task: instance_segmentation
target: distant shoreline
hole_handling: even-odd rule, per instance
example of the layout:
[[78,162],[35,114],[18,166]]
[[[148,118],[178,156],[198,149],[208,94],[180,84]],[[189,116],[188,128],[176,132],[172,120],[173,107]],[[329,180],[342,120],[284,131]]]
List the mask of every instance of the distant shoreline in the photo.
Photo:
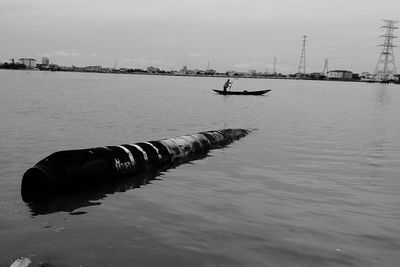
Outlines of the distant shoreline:
[[285,80],[299,80],[322,81],[347,82],[361,82],[370,83],[393,84],[400,84],[400,82],[396,81],[376,81],[372,80],[350,79],[343,79],[321,78],[299,77],[284,76],[260,75],[242,75],[244,74],[230,76],[223,73],[217,73],[212,75],[204,74],[187,74],[167,72],[161,73],[150,73],[145,71],[137,72],[125,72],[117,70],[107,72],[103,71],[93,71],[71,70],[51,70],[29,69],[7,69],[1,68],[0,70],[17,71],[22,71],[45,72],[63,72],[86,73],[113,74],[137,75],[160,76],[166,76],[189,77],[197,77],[218,78],[237,79],[241,78],[256,79],[262,79]]

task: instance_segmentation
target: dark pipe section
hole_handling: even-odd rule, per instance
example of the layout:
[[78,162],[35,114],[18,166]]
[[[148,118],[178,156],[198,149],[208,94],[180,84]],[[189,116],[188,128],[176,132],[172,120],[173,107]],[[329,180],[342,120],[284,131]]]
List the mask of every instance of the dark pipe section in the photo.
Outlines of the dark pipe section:
[[[32,216],[36,216],[50,214],[58,212],[67,212],[71,215],[81,215],[87,213],[83,208],[88,207],[101,205],[103,200],[109,195],[130,190],[144,186],[151,183],[154,180],[160,180],[163,174],[164,169],[137,174],[133,176],[129,176],[122,179],[117,179],[90,187],[83,190],[71,192],[60,192],[36,195],[32,195],[27,200],[25,195],[25,201],[30,210]],[[172,167],[174,166],[166,166],[166,168]]]
[[187,162],[206,155],[209,150],[225,146],[247,135],[252,130],[238,129],[226,129],[222,130],[205,132],[155,141],[137,143],[77,150],[71,150],[56,152],[40,161],[33,167],[27,170],[22,178],[21,193],[24,201],[29,202],[45,195],[57,192],[66,192],[79,191],[83,189],[92,188],[97,185],[139,175],[140,174]]

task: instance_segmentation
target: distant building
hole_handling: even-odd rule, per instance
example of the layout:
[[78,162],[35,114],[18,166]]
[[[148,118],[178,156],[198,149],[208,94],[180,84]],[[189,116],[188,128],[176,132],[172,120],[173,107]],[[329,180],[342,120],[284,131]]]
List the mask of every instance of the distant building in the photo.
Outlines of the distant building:
[[150,73],[158,73],[159,72],[159,68],[153,67],[154,66],[150,66],[148,67],[147,68],[147,72]]
[[351,80],[352,78],[353,73],[351,71],[343,70],[331,70],[333,71],[329,71],[327,76],[328,76],[329,79],[334,79],[347,80]]
[[323,75],[319,72],[312,72],[310,75],[310,77],[316,79],[320,79],[322,76]]
[[229,76],[232,77],[236,75],[237,74],[236,71],[232,70],[228,70],[226,73],[228,77]]
[[370,77],[372,74],[368,72],[361,72],[361,75],[359,76],[364,77]]
[[207,69],[205,72],[206,75],[215,75],[216,74],[216,70],[214,69]]
[[48,70],[51,68],[49,66],[41,64],[37,63],[39,64],[36,64],[36,68],[40,70]]
[[187,66],[183,66],[183,67],[180,71],[181,74],[187,74],[188,72]]
[[50,64],[50,61],[48,57],[43,57],[42,60],[42,65],[47,66]]
[[179,74],[190,75],[194,75],[196,74],[195,70],[191,70],[186,67],[188,66],[183,66],[183,67],[179,72]]
[[205,73],[205,71],[200,69],[195,69],[194,71],[196,75],[204,75]]
[[31,58],[20,58],[19,61],[19,63],[25,65],[28,69],[32,69],[36,67],[36,60]]
[[250,70],[249,69],[248,74],[252,76],[256,76],[257,75],[257,71],[255,70]]
[[106,67],[102,67],[100,70],[100,72],[107,73],[111,73],[116,71],[116,69],[114,68]]
[[368,72],[361,72],[360,77],[361,80],[366,80],[366,81],[370,80],[374,80],[375,79],[374,74],[372,74]]
[[100,72],[102,70],[102,66],[98,65],[96,66],[88,66],[84,67],[84,71],[89,72]]

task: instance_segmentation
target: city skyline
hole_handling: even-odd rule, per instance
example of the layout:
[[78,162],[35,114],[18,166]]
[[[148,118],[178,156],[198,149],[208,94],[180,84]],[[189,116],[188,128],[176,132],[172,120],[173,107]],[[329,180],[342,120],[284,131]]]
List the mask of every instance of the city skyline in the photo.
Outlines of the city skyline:
[[[307,35],[306,53],[307,65],[307,72],[321,72],[324,66],[324,60],[328,57],[330,69],[346,69],[356,72],[373,72],[380,53],[380,36],[382,32],[383,19],[400,20],[400,15],[396,14],[400,4],[393,0],[388,0],[383,3],[368,3],[357,0],[350,4],[346,1],[336,0],[324,3],[313,0],[302,1],[286,0],[278,3],[258,0],[248,1],[235,0],[227,1],[164,0],[138,1],[116,0],[111,3],[107,1],[97,1],[95,7],[90,1],[57,1],[42,0],[34,2],[26,1],[10,1],[1,4],[0,17],[2,42],[0,46],[0,60],[24,57],[38,58],[49,57],[52,62],[62,65],[92,65],[113,66],[117,60],[118,67],[131,67],[144,68],[148,66],[155,66],[167,70],[179,69],[185,65],[192,69],[207,69],[208,65],[213,69],[220,71],[230,70],[245,71],[252,69],[262,72],[266,69],[272,71],[275,57],[277,61],[277,71],[283,73],[295,73],[298,67],[302,45],[302,36]],[[400,56],[397,46],[393,51],[397,63]],[[395,39],[395,44],[399,45],[399,39]]]

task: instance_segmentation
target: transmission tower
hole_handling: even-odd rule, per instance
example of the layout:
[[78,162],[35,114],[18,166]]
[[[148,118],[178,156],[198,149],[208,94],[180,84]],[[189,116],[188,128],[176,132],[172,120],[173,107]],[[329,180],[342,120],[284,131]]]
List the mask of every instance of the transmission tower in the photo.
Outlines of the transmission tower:
[[305,51],[306,41],[307,36],[305,34],[303,37],[302,51],[301,54],[300,61],[298,69],[298,74],[306,74],[306,55]]
[[273,75],[276,76],[277,76],[277,61],[276,57],[274,57],[273,68]]
[[393,47],[397,47],[393,43],[393,39],[398,38],[394,34],[394,30],[399,28],[394,25],[399,21],[387,20],[382,20],[387,24],[381,27],[385,29],[385,33],[379,37],[384,38],[383,43],[379,45],[383,47],[375,69],[375,74],[376,78],[384,81],[393,78],[396,73],[396,69],[395,60],[393,52]]
[[324,68],[322,74],[323,76],[327,76],[328,71],[329,73],[328,66],[328,58],[326,58],[325,61]]

